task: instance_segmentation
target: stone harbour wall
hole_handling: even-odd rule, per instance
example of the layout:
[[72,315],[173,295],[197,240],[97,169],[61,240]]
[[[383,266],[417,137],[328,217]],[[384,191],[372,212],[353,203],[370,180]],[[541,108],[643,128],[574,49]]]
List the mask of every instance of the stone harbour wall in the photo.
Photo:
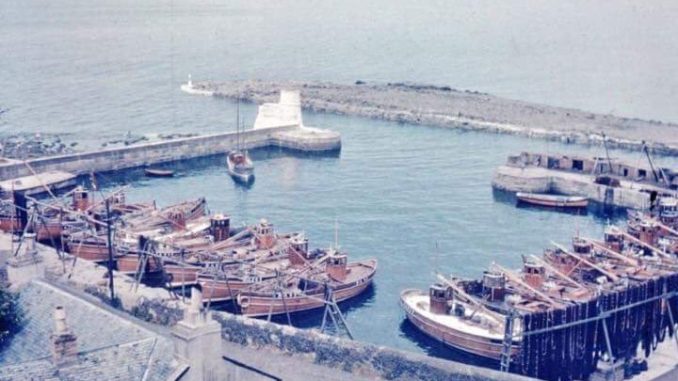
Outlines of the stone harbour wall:
[[322,334],[315,330],[304,330],[221,312],[213,312],[213,316],[222,325],[222,339],[244,346],[271,350],[291,356],[301,356],[316,364],[352,373],[360,377],[393,380],[425,380],[429,381],[444,380],[478,381],[483,380],[514,381],[530,379],[521,376],[430,357],[366,343],[339,338]]
[[[226,153],[237,145],[237,134],[233,132],[219,134],[182,138],[165,141],[80,153],[34,159],[27,161],[36,173],[56,170],[65,171],[78,175],[84,175],[93,172],[104,172],[146,166],[155,164],[189,159]],[[240,134],[240,144],[242,148],[250,149],[274,146],[295,150],[317,152],[336,150],[342,145],[339,134],[331,134],[330,139],[315,139],[302,134],[296,134],[297,126],[289,126],[245,131]],[[0,165],[0,180],[33,175],[27,165],[21,162],[9,162]]]

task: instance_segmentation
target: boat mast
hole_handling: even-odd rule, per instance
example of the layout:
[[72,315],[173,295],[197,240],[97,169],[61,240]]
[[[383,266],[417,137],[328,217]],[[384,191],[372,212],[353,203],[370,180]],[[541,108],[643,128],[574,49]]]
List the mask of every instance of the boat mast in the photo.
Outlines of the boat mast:
[[239,111],[239,105],[240,97],[238,93],[237,103],[236,114],[236,131],[237,147],[237,151],[240,151],[240,146],[239,127],[240,122]]

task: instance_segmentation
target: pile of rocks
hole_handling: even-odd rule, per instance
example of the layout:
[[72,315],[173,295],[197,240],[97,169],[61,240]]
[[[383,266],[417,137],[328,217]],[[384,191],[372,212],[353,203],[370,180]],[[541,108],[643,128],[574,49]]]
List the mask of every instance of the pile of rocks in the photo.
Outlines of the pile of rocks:
[[77,146],[77,142],[66,143],[62,141],[61,137],[57,135],[34,133],[36,134],[21,133],[12,135],[0,137],[0,157],[19,159],[27,159],[48,156],[53,156],[75,152],[74,147]]

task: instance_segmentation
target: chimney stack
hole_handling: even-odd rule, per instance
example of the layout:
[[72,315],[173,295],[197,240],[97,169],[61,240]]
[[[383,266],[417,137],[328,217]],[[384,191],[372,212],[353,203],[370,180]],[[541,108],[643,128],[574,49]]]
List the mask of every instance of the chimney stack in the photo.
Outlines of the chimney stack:
[[70,365],[77,362],[77,338],[68,327],[66,321],[66,313],[63,306],[57,306],[54,312],[55,328],[54,333],[50,336],[52,347],[52,356],[54,365],[58,367]]
[[209,378],[209,375],[218,374],[223,366],[223,361],[221,357],[221,325],[211,317],[210,313],[204,310],[201,290],[194,287],[191,291],[191,300],[184,313],[184,318],[175,325],[172,330],[175,357],[180,361],[189,365],[189,372],[184,376],[187,381],[202,381]]

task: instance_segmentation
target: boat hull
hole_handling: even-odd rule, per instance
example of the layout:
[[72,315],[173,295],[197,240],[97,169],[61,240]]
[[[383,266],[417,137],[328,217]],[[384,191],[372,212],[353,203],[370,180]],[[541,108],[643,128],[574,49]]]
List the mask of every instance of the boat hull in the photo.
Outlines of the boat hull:
[[[127,254],[116,258],[118,271],[127,274],[136,274],[139,269],[140,265],[140,257],[135,254]],[[145,275],[149,275],[154,273],[158,273],[162,272],[162,268],[157,258],[149,257],[147,260],[144,272]]]
[[109,254],[108,253],[108,248],[106,244],[93,243],[87,242],[72,242],[68,244],[67,251],[71,254],[79,258],[91,261],[98,262],[108,261]]
[[245,282],[233,280],[228,282],[228,283],[223,280],[214,280],[207,278],[198,278],[198,284],[200,285],[205,301],[220,302],[230,301],[238,296],[242,290],[255,284],[251,282]]
[[19,232],[23,230],[23,228],[20,220],[18,217],[14,217],[2,216],[0,219],[0,230],[7,232]]
[[174,171],[166,170],[146,169],[145,168],[144,172],[147,177],[173,177],[174,175]]
[[43,224],[39,224],[35,230],[36,236],[37,241],[45,241],[54,239],[61,238],[63,230],[61,223],[49,223]]
[[[324,289],[319,287],[318,291],[306,294],[284,298],[277,298],[270,295],[258,295],[253,293],[240,295],[237,300],[243,315],[251,317],[257,317],[306,311],[325,307],[324,296]],[[352,282],[336,286],[332,290],[336,302],[341,302],[357,296],[365,291],[371,284],[376,273],[376,261],[370,260],[363,264],[357,263],[358,266],[364,265],[370,268],[370,272],[363,277],[357,279]]]
[[[428,336],[452,348],[468,353],[493,360],[500,360],[503,347],[502,341],[473,335],[451,327],[439,324],[428,318],[404,301],[404,295],[409,292],[418,292],[418,290],[405,290],[401,295],[400,304],[405,313],[407,318],[415,327]],[[511,350],[512,356],[517,355],[519,350],[519,344],[513,344]]]
[[203,268],[199,267],[193,267],[176,265],[168,264],[164,264],[164,270],[168,279],[167,281],[170,287],[192,286],[197,284],[198,276],[199,271]]
[[558,208],[584,208],[588,206],[588,200],[582,197],[566,196],[544,195],[540,194],[524,193],[519,192],[515,195],[519,201],[525,203],[540,206]]

